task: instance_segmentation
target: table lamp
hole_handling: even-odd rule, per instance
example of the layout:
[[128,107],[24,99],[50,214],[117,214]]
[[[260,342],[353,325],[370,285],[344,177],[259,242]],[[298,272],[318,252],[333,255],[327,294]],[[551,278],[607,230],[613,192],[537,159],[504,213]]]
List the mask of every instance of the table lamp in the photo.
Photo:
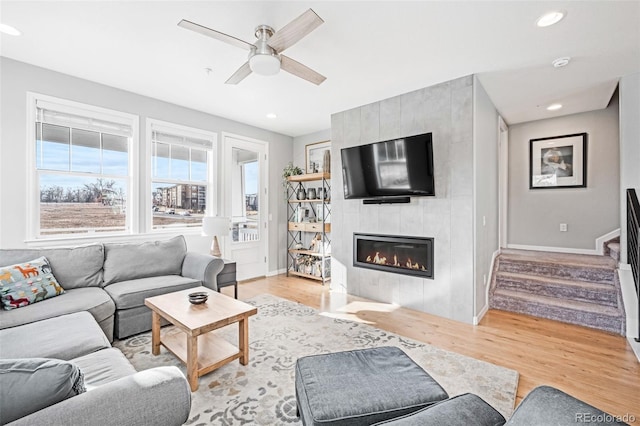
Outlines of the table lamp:
[[220,257],[222,256],[219,245],[217,236],[224,236],[228,235],[230,228],[230,219],[227,217],[220,217],[204,216],[202,223],[203,236],[213,236],[210,252],[212,256]]

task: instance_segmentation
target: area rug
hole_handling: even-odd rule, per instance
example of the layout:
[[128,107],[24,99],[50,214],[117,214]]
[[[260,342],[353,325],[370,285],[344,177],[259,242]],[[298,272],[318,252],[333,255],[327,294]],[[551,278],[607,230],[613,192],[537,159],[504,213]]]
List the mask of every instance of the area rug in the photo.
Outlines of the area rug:
[[[192,408],[187,425],[301,425],[295,414],[296,408],[294,392],[295,361],[303,356],[347,350],[383,346],[397,346],[403,350],[441,384],[450,396],[469,392],[477,394],[507,417],[511,415],[514,405],[518,379],[518,372],[485,362],[450,352],[361,323],[324,316],[307,306],[269,295],[261,295],[246,301],[258,308],[258,314],[250,318],[250,363],[243,367],[237,360],[199,378],[199,390],[192,394]],[[186,374],[185,366],[163,347],[159,356],[151,355],[151,333],[148,332],[114,343],[127,357],[137,370],[167,365],[176,365]],[[237,324],[214,331],[237,346]],[[163,328],[163,332],[180,332],[172,326]]]

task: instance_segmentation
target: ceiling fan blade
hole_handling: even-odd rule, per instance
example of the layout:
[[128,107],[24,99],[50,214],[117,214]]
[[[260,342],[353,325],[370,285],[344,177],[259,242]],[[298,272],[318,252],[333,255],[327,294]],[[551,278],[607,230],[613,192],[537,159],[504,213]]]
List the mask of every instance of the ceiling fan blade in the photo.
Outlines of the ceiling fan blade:
[[225,83],[226,84],[237,84],[253,72],[250,68],[248,60],[247,62],[240,67]]
[[308,10],[276,32],[266,43],[278,53],[279,53],[290,47],[312,31],[324,22],[312,9],[308,9]]
[[280,55],[281,57],[281,69],[282,69],[296,76],[318,85],[327,79],[327,78],[306,66],[284,55]]
[[226,34],[195,23],[184,19],[178,23],[178,26],[227,43],[232,45],[238,47],[242,48],[246,50],[251,50],[254,46],[251,44],[242,40]]

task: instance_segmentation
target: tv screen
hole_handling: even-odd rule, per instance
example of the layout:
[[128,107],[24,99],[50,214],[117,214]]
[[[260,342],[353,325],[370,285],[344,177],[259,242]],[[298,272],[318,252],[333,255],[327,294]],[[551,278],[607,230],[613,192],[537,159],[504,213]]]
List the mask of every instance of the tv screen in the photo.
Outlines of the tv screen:
[[398,196],[435,196],[433,165],[432,134],[428,133],[408,137],[341,149],[342,168],[344,187],[344,199],[363,198],[380,198]]

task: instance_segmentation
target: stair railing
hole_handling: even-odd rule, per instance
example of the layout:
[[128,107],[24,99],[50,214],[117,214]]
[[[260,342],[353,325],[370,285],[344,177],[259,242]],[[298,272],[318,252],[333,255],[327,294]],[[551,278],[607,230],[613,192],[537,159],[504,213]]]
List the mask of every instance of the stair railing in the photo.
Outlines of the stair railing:
[[640,233],[640,204],[635,189],[627,189],[627,258],[631,268],[634,280],[638,302],[638,337],[634,339],[640,343],[640,241],[639,237]]

